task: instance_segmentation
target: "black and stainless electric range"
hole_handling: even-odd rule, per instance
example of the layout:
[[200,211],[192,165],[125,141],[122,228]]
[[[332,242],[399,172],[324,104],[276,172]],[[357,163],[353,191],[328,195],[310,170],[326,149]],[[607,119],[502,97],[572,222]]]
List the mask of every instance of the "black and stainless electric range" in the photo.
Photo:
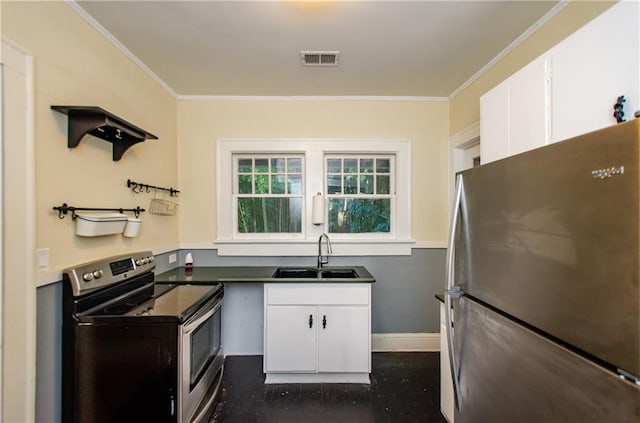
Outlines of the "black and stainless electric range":
[[111,257],[78,265],[64,271],[63,296],[62,422],[107,423],[135,421],[185,423],[206,421],[212,412],[221,383],[224,362],[221,341],[221,312],[224,290],[222,284],[204,285],[155,284],[154,279],[155,264],[153,254],[149,251]]

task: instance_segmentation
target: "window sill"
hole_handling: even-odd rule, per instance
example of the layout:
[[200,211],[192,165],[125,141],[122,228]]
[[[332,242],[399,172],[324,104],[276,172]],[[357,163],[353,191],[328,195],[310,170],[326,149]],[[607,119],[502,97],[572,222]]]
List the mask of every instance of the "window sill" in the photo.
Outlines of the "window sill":
[[[214,244],[219,256],[317,256],[317,241],[312,240],[304,241],[282,241],[276,240],[254,241],[230,240],[217,240]],[[332,255],[337,256],[407,256],[411,254],[415,242],[411,240],[402,241],[394,240],[385,241],[359,240],[348,241],[342,240],[332,240]]]

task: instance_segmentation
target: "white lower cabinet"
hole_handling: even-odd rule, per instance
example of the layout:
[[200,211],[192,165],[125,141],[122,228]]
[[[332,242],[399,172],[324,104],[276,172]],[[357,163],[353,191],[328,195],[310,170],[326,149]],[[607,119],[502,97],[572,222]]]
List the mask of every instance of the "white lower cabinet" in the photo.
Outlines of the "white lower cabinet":
[[323,382],[350,383],[368,383],[371,366],[370,305],[370,284],[317,284],[311,283],[295,284],[265,284],[265,304],[264,371],[266,375],[265,383],[300,383]]

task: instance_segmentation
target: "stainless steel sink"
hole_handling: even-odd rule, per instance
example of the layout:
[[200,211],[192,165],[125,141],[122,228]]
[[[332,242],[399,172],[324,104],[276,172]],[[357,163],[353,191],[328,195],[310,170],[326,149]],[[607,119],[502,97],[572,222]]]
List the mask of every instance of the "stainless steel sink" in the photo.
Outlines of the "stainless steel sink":
[[321,269],[313,268],[304,268],[289,267],[285,268],[278,268],[273,275],[273,278],[307,279],[354,279],[359,277],[358,273],[353,269],[347,268],[325,268]]

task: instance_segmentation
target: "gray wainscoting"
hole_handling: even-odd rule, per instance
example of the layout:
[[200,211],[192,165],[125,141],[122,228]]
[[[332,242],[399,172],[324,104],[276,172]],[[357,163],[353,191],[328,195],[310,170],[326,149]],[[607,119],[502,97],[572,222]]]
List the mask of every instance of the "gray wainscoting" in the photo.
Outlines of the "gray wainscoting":
[[[414,249],[411,256],[329,257],[329,266],[343,266],[358,265],[365,266],[377,280],[372,289],[372,333],[439,333],[439,306],[434,300],[434,294],[443,293],[445,285],[445,249]],[[316,257],[222,257],[217,255],[216,250],[181,250],[178,257],[178,264],[183,265],[186,253],[191,252],[196,266],[267,266],[303,265],[316,266]]]
[[[338,266],[360,265],[365,267],[378,279],[372,288],[372,332],[376,334],[409,333],[439,333],[439,304],[434,298],[435,294],[444,292],[445,282],[445,249],[414,249],[411,256],[329,257],[329,265]],[[37,294],[36,422],[61,422],[61,363],[62,283],[58,282],[38,288]],[[169,265],[169,253],[156,255],[156,270],[159,274],[177,265],[183,265],[186,253],[191,252],[196,266],[261,266],[304,265],[315,266],[315,257],[219,257],[216,250],[180,250],[177,263]]]

